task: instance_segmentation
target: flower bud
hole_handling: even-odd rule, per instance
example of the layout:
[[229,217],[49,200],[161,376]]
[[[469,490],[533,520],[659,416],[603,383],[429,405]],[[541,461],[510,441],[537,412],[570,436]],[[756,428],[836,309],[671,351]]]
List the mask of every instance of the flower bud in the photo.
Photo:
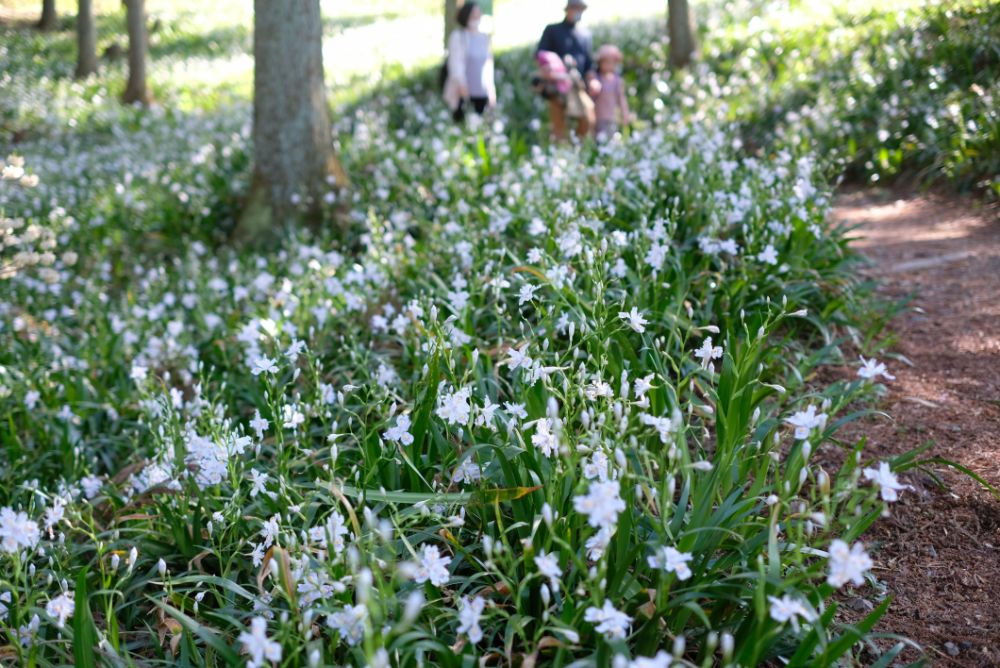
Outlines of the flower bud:
[[617,463],[619,467],[623,469],[627,467],[627,461],[625,453],[620,448],[616,448],[614,452],[614,456]]
[[423,593],[419,590],[414,590],[408,597],[405,603],[403,618],[403,623],[408,625],[414,622],[420,613],[424,605],[425,601]]
[[546,502],[542,508],[542,517],[547,527],[551,529],[553,522],[553,512],[551,506]]
[[686,647],[686,639],[684,635],[679,635],[675,637],[672,648],[672,653],[675,659],[681,659],[685,653]]
[[725,662],[729,662],[732,658],[735,643],[733,635],[728,632],[724,632],[721,636],[721,640],[720,644],[723,660]]
[[827,497],[830,493],[830,479],[828,474],[821,467],[817,475],[817,484],[822,495]]

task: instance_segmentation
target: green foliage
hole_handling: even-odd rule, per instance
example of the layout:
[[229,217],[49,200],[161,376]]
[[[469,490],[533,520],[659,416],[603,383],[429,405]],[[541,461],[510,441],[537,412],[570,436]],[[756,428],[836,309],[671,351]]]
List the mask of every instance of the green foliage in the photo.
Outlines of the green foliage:
[[[250,172],[249,108],[219,82],[200,111],[120,109],[113,101],[117,73],[71,85],[37,35],[7,30],[0,55],[14,95],[0,98],[0,136],[26,156],[26,178],[12,161],[2,191],[5,242],[0,330],[11,343],[0,350],[0,496],[4,537],[24,542],[2,552],[0,636],[24,665],[240,665],[243,649],[277,642],[285,665],[472,665],[479,660],[557,665],[637,665],[640,657],[683,665],[886,665],[902,656],[902,644],[877,657],[872,632],[890,600],[855,583],[877,605],[864,619],[845,617],[834,601],[837,540],[855,544],[885,510],[885,486],[860,443],[838,443],[838,427],[869,412],[880,387],[861,378],[821,384],[818,367],[852,364],[844,350],[877,351],[883,323],[848,243],[850,231],[828,223],[829,175],[844,169],[867,179],[926,167],[962,186],[994,174],[995,109],[982,103],[994,92],[996,62],[981,37],[997,21],[994,7],[967,2],[953,7],[826,17],[810,26],[706,7],[703,64],[691,74],[668,73],[652,25],[624,24],[600,29],[597,39],[622,45],[635,108],[645,120],[606,146],[548,147],[535,123],[540,103],[525,90],[531,62],[523,49],[500,56],[502,108],[492,122],[456,129],[426,74],[396,74],[386,86],[352,91],[350,105],[336,107],[336,142],[355,191],[330,190],[328,208],[348,212],[348,237],[288,229],[276,247],[255,253],[225,246]],[[218,33],[203,45],[190,24],[164,22],[161,58],[220,57],[246,48],[245,32]],[[969,154],[940,152],[958,126],[931,110],[959,104]],[[48,604],[69,591],[76,601],[72,619],[61,630]],[[161,101],[186,95],[182,74],[163,74]],[[914,453],[888,463],[893,471],[944,463]],[[876,136],[892,117],[918,138]],[[445,572],[429,578],[434,548]],[[984,92],[971,100],[957,94],[975,84]],[[666,547],[687,558],[669,568]],[[895,117],[879,106],[898,94]]]

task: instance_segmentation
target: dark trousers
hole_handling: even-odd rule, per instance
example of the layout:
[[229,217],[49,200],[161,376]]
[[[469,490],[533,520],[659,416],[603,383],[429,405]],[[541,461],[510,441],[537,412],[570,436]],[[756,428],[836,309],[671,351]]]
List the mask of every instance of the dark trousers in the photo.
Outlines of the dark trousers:
[[[471,97],[469,99],[475,113],[479,115],[483,114],[488,104],[488,97]],[[464,121],[465,117],[465,99],[459,101],[458,107],[454,110],[453,115],[454,120],[458,123]]]

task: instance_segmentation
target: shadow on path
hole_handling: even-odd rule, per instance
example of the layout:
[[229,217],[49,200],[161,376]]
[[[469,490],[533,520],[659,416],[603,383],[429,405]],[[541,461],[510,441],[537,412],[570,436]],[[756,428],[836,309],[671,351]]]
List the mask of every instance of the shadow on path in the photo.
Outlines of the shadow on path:
[[[899,341],[892,349],[913,363],[889,362],[898,379],[887,384],[889,391],[883,408],[893,419],[858,423],[856,436],[868,436],[867,457],[899,454],[930,441],[934,444],[926,456],[940,456],[964,465],[995,486],[1000,486],[1000,211],[983,207],[975,199],[867,191],[841,193],[833,213],[836,220],[860,226],[855,246],[874,262],[869,272],[880,281],[882,296],[896,300],[915,295],[910,308],[890,324]],[[875,525],[865,540],[873,543],[877,576],[886,582],[895,599],[879,630],[906,635],[923,645],[933,665],[1000,666],[1000,503],[968,476],[942,471],[949,488],[941,491],[926,474],[914,473],[903,476],[916,490],[904,493],[889,518]]]

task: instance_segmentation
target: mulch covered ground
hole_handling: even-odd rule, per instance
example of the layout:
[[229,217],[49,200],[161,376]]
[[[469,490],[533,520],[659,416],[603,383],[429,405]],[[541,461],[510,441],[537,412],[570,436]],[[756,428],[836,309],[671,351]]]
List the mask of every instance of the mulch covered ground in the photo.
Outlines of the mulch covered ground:
[[[892,419],[875,418],[850,426],[852,437],[868,436],[867,457],[896,455],[933,440],[928,456],[942,456],[967,467],[1000,488],[1000,211],[973,199],[866,190],[841,193],[834,211],[836,219],[861,225],[855,245],[874,262],[869,272],[881,282],[880,292],[890,300],[915,295],[909,309],[890,324],[898,339],[892,349],[912,364],[886,358],[890,371],[896,376],[881,407]],[[902,476],[916,490],[903,493],[889,517],[880,521],[864,538],[876,563],[875,573],[895,599],[876,631],[904,635],[919,643],[935,666],[1000,666],[1000,502],[967,476],[936,466],[948,488],[941,490],[926,473],[912,472]]]

